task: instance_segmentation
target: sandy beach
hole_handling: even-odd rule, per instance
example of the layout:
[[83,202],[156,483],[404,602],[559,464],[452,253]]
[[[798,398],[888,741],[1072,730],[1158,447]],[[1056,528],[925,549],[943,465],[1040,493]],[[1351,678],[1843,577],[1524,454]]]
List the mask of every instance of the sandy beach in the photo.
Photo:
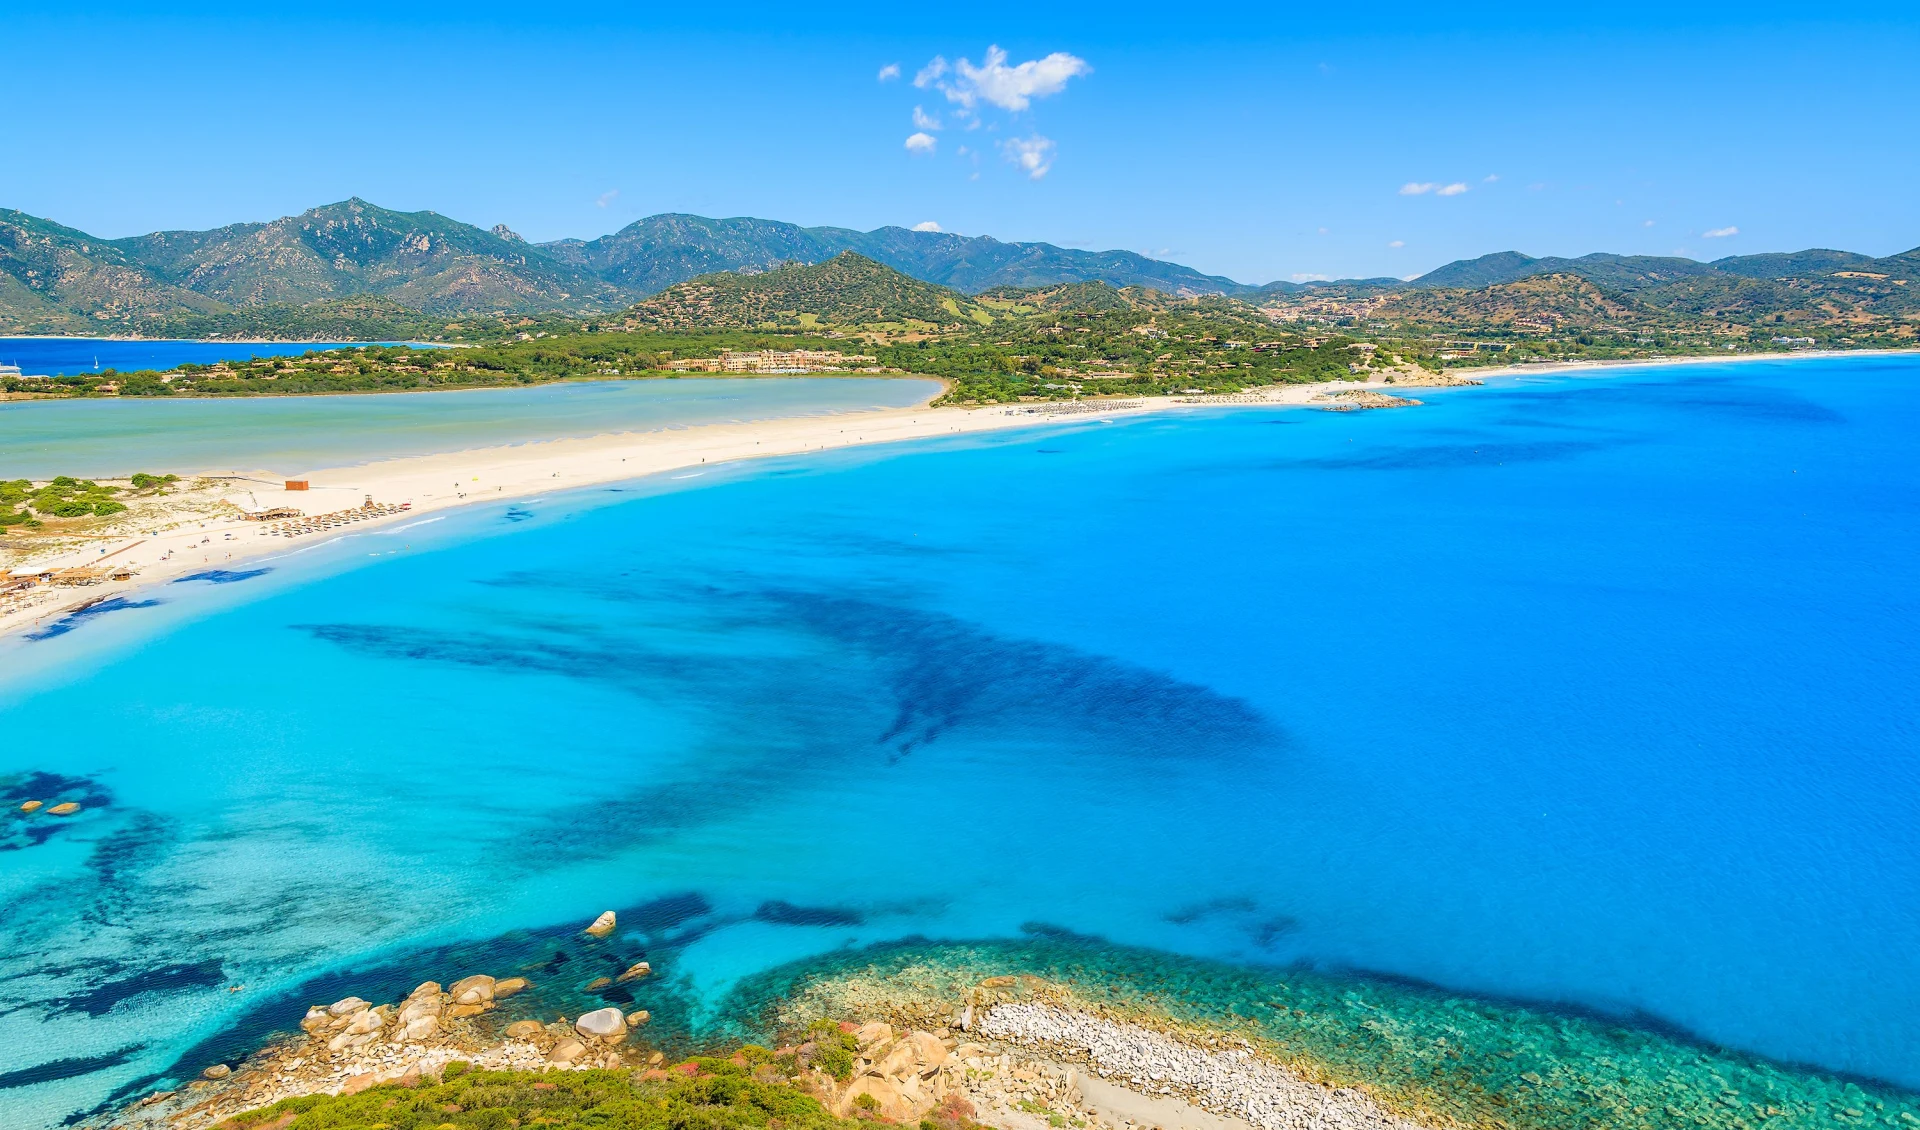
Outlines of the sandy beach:
[[[364,518],[325,532],[289,537],[267,533],[274,525],[231,516],[197,517],[156,533],[92,539],[81,548],[64,548],[15,562],[12,577],[66,569],[111,566],[132,576],[79,587],[42,585],[0,601],[0,638],[23,632],[76,609],[204,570],[242,568],[248,561],[343,536],[349,531],[403,524],[445,509],[755,459],[950,436],[1077,424],[1093,419],[1222,406],[1310,406],[1318,399],[1345,392],[1418,388],[1403,371],[1394,385],[1381,379],[1270,387],[1228,396],[1159,397],[1109,401],[1043,402],[975,408],[915,407],[569,438],[378,461],[343,467],[212,468],[174,469],[185,476],[223,476],[219,498],[241,511],[293,506],[309,516],[356,510],[367,502],[406,507],[404,512]],[[309,482],[306,491],[285,491],[288,479]]]

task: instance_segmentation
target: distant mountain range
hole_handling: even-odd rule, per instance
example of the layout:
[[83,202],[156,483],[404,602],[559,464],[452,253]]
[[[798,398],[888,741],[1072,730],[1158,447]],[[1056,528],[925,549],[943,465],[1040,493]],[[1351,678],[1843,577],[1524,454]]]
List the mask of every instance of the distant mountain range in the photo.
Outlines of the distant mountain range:
[[[1171,296],[1228,296],[1259,304],[1302,300],[1329,288],[1374,293],[1494,287],[1540,276],[1572,276],[1664,309],[1718,317],[1823,302],[1888,311],[1911,309],[1906,281],[1920,276],[1920,249],[1885,259],[1827,250],[1731,257],[1706,263],[1681,258],[1595,254],[1575,259],[1534,258],[1510,251],[1449,264],[1409,283],[1391,278],[1252,286],[1123,250],[1098,252],[892,227],[867,232],[746,218],[720,219],[674,214],[650,216],[602,238],[530,244],[502,225],[487,230],[430,212],[398,213],[355,198],[270,222],[107,240],[17,211],[0,210],[0,332],[259,332],[322,333],[374,316],[393,332],[420,332],[421,321],[497,313],[599,315],[621,311],[691,279],[728,272],[748,276],[793,263],[818,264],[847,253],[964,295],[1092,282],[1157,290]],[[951,297],[899,292],[889,302],[917,309],[930,301],[956,320],[964,313]],[[744,309],[764,300],[758,290],[708,280]],[[641,320],[684,320],[692,306],[668,303]],[[874,278],[847,278],[862,294],[880,285]]]

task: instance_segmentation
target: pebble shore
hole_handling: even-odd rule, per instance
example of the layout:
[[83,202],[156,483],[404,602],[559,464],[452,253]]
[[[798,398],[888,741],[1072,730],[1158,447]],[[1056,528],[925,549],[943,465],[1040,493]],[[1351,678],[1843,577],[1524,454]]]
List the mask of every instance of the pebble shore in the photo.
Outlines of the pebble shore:
[[1328,1088],[1305,1080],[1245,1050],[1212,1051],[1192,1046],[1155,1031],[1041,1003],[1001,1003],[989,1009],[977,1024],[978,1034],[1087,1064],[1096,1074],[1145,1094],[1178,1096],[1213,1113],[1241,1119],[1262,1130],[1421,1130],[1420,1126],[1386,1112],[1357,1090]]

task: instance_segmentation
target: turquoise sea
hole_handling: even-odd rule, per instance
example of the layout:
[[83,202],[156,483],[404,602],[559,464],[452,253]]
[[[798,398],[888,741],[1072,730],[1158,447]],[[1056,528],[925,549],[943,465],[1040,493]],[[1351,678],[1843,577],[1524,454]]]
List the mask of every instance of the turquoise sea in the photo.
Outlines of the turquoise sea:
[[[0,853],[0,1099],[13,1125],[43,1126],[231,1057],[323,996],[382,994],[516,960],[618,907],[624,948],[660,969],[636,996],[684,1035],[721,1023],[731,988],[784,963],[907,938],[1105,945],[1258,971],[1307,967],[1387,995],[1409,985],[1619,1022],[1682,1047],[1725,1046],[1804,1072],[1845,1073],[1896,1106],[1920,1084],[1920,517],[1920,358],[1857,357],[1506,379],[1482,389],[1420,391],[1424,408],[1364,413],[1213,409],[750,463],[464,511],[158,592],[50,638],[0,648],[0,793],[85,802],[74,819],[8,817]],[[562,1002],[591,971],[559,953],[529,975]]]

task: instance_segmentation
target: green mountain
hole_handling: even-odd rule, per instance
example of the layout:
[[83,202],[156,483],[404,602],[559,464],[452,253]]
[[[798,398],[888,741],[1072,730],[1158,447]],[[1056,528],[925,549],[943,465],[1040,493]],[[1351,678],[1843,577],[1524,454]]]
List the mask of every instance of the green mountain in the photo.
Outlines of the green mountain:
[[203,314],[217,310],[220,304],[160,279],[116,245],[70,228],[12,210],[0,210],[0,330],[86,333],[100,323],[120,323],[132,319],[160,320],[169,316]]
[[539,245],[547,254],[623,286],[648,294],[697,275],[730,270],[767,270],[786,262],[816,263],[850,250],[916,278],[973,294],[998,286],[1028,287],[1097,280],[1120,286],[1148,286],[1174,294],[1239,294],[1253,289],[1232,280],[1124,251],[1089,252],[1042,243],[1007,243],[990,238],[885,227],[868,232],[832,227],[811,228],[754,218],[714,219],[667,213],[641,219],[612,234],[591,241],[567,240]]
[[240,224],[204,232],[164,232],[115,241],[115,247],[161,280],[232,307],[307,303],[363,295],[383,296],[408,309],[442,313],[491,310],[537,311],[619,304],[625,296],[617,286],[540,253],[516,237],[489,232],[431,212],[404,213],[381,208],[355,198],[263,224]]
[[626,328],[659,330],[729,328],[896,327],[902,329],[950,328],[990,320],[970,298],[952,289],[921,281],[849,250],[819,264],[790,263],[759,273],[717,272],[680,283],[635,305],[625,316]]

